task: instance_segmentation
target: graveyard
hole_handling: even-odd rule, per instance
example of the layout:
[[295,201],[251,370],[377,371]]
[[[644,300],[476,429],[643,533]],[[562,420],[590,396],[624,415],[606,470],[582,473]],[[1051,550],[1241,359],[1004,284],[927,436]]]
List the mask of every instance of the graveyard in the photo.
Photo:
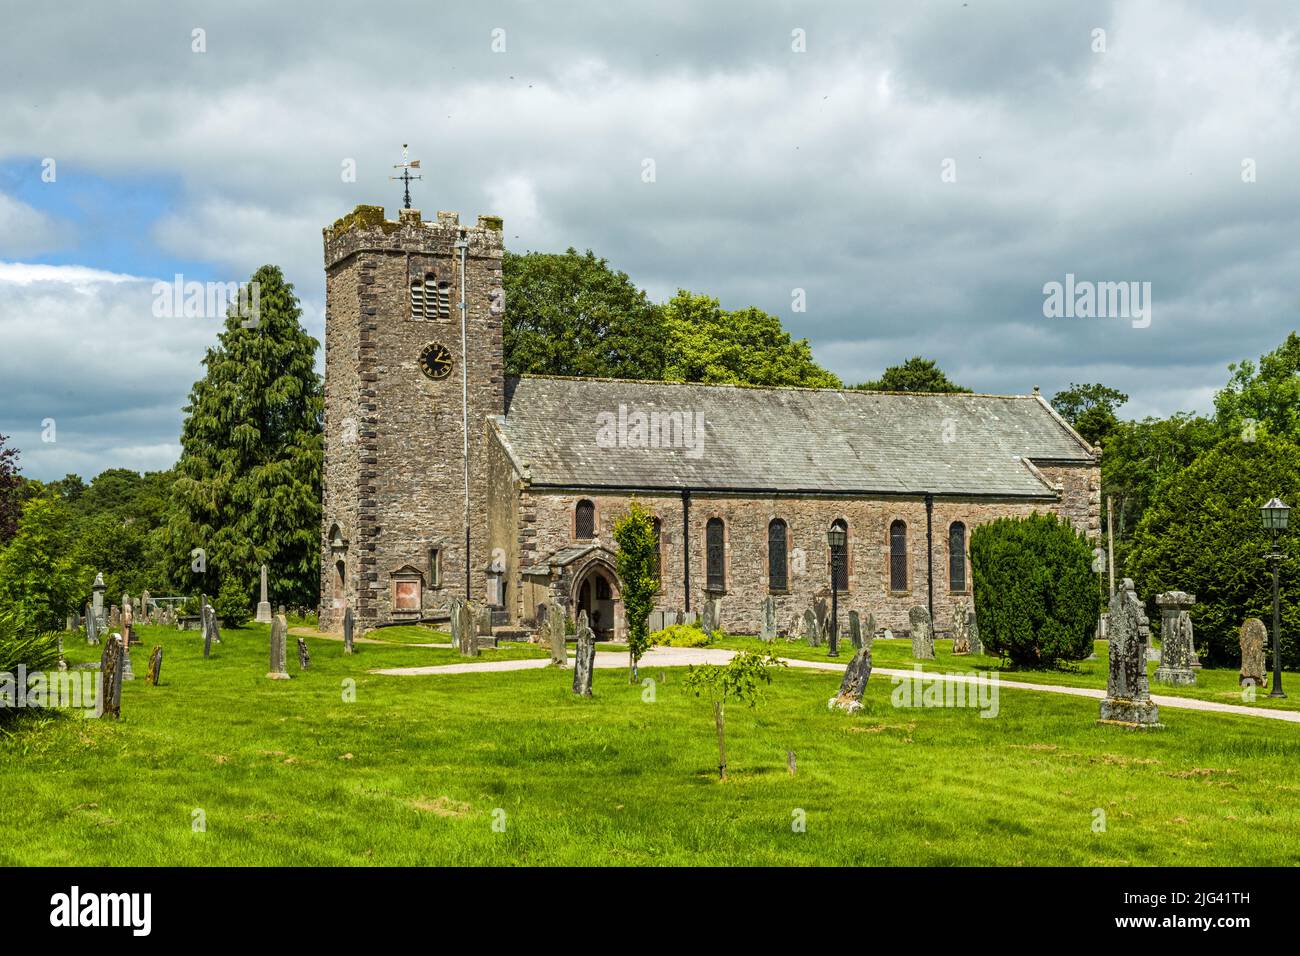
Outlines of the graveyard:
[[[290,649],[302,636],[310,666],[289,650],[285,680],[266,679],[272,624],[225,628],[204,656],[204,634],[161,624],[135,624],[134,679],[123,683],[118,720],[28,716],[42,725],[0,735],[0,781],[7,811],[0,820],[0,860],[9,865],[874,865],[1280,865],[1300,863],[1300,750],[1291,723],[1162,707],[1160,730],[1136,732],[1099,724],[1097,700],[1003,688],[997,719],[983,719],[976,709],[895,706],[890,678],[872,675],[853,714],[828,708],[841,673],[792,666],[778,669],[757,707],[728,709],[727,781],[720,781],[709,706],[684,691],[687,668],[645,666],[633,685],[624,669],[596,669],[590,698],[573,693],[573,639],[566,667],[548,666],[542,645],[505,643],[481,650],[474,662],[537,660],[534,670],[385,677],[372,671],[453,664],[467,660],[445,632],[413,627],[371,631],[346,654],[342,640],[295,619],[287,634]],[[916,662],[908,640],[878,639],[869,652],[877,667],[964,672],[997,665],[992,657],[951,654],[951,641],[940,638],[932,661]],[[1005,672],[1008,679],[1105,687],[1105,676],[1091,660],[1071,672]],[[1234,672],[1201,670],[1197,688],[1153,687],[1157,692],[1221,696]],[[826,648],[781,638],[774,651],[791,660],[826,660]],[[98,661],[103,648],[70,638],[63,646],[69,668]],[[146,679],[149,648],[164,648],[158,684]],[[744,649],[759,638],[719,636],[717,646]]]

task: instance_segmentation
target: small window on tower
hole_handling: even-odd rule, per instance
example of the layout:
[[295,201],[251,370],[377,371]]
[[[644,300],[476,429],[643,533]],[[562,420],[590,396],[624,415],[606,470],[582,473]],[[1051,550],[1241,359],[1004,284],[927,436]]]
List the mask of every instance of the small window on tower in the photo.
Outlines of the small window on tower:
[[450,287],[447,281],[438,281],[434,272],[427,272],[421,277],[417,277],[411,280],[411,318],[417,320],[429,320],[450,316]]
[[424,284],[421,279],[417,278],[412,280],[411,285],[411,318],[415,320],[425,319],[426,303],[424,289]]

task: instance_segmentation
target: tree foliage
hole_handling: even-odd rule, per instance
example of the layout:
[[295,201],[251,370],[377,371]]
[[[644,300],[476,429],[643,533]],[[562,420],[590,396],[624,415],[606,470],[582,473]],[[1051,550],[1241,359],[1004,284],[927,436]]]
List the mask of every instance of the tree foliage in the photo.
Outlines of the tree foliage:
[[658,571],[659,544],[654,529],[653,516],[634,500],[627,514],[614,525],[613,536],[618,546],[616,561],[626,625],[630,660],[630,680],[635,680],[638,661],[649,647],[648,617],[653,607],[654,597],[659,588]]
[[1099,383],[1081,384],[1071,383],[1070,388],[1056,393],[1051,402],[1054,408],[1085,440],[1094,445],[1104,442],[1119,424],[1116,410],[1129,400],[1129,395]]
[[507,374],[534,374],[643,379],[660,379],[664,373],[665,337],[662,312],[624,272],[612,270],[606,261],[589,251],[581,255],[571,248],[562,254],[504,252],[503,271],[507,307],[503,341]]
[[753,708],[761,701],[763,687],[771,684],[773,668],[787,666],[770,650],[766,656],[744,650],[735,656],[725,665],[690,665],[682,686],[694,696],[708,698],[712,702],[719,753],[719,765],[720,777],[725,780],[727,763],[725,745],[725,704],[730,701],[743,703]]
[[981,635],[987,650],[1018,666],[1050,666],[1087,657],[1091,651],[1100,611],[1099,583],[1092,569],[1092,548],[1083,535],[1054,515],[1034,515],[1021,518],[1003,518],[975,528],[970,537],[971,567]]
[[[1275,495],[1294,506],[1300,501],[1300,444],[1261,434],[1253,443],[1230,437],[1160,485],[1134,537],[1128,565],[1140,594],[1149,599],[1161,591],[1182,590],[1196,594],[1197,603],[1190,611],[1198,646],[1204,648],[1203,662],[1214,667],[1239,664],[1239,627],[1247,617],[1259,617],[1271,626],[1271,570],[1265,559],[1272,537],[1262,527],[1260,507]],[[1295,545],[1296,532],[1290,529],[1282,538],[1281,550],[1288,555],[1280,572],[1284,665],[1300,665],[1296,636],[1300,621],[1300,548]]]
[[668,357],[664,377],[671,380],[717,384],[744,384],[757,386],[834,388],[843,387],[839,378],[815,363],[807,339],[795,340],[785,331],[779,318],[754,307],[731,311],[722,309],[717,299],[680,290],[664,307],[665,322],[669,340]]
[[16,533],[21,512],[24,495],[24,481],[21,476],[18,462],[19,450],[6,445],[6,436],[0,433],[0,547],[4,546]]
[[90,579],[86,575],[86,569],[77,563],[71,548],[70,516],[65,506],[52,495],[30,499],[25,505],[17,532],[0,554],[0,614],[18,635],[30,635],[63,628],[67,614],[79,607],[81,592],[89,593]]
[[953,383],[938,366],[936,361],[913,355],[902,364],[886,368],[879,379],[853,386],[858,390],[903,392],[967,393],[971,390]]
[[1215,397],[1216,419],[1224,433],[1253,439],[1256,426],[1268,434],[1300,442],[1300,336],[1293,330],[1277,349],[1260,357],[1258,365],[1248,360],[1230,365],[1231,379]]
[[[261,564],[268,563],[272,592],[286,604],[315,605],[319,596],[318,547],[321,495],[323,393],[314,362],[318,342],[301,328],[299,302],[278,268],[264,265],[251,279],[260,285],[260,313],[256,327],[248,327],[233,306],[215,347],[206,352],[204,377],[193,385],[183,427],[168,531],[173,563],[189,587],[210,592],[219,590],[229,579],[247,595]],[[191,574],[193,550],[203,549],[202,571]]]

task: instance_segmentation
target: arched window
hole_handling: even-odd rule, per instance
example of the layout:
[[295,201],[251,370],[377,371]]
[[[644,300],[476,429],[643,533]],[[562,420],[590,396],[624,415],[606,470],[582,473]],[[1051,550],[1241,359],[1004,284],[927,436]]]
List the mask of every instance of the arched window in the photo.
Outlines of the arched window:
[[965,591],[967,587],[966,560],[965,554],[966,540],[966,526],[961,522],[955,522],[949,528],[949,554],[948,558],[949,572],[949,587],[951,591]]
[[907,546],[907,530],[905,522],[897,520],[890,525],[890,591],[906,591],[908,587]]
[[832,528],[843,532],[845,545],[834,550],[831,555],[833,580],[833,586],[836,591],[848,591],[848,525],[844,519],[837,519],[832,524]]
[[410,284],[411,316],[415,320],[434,319],[440,317],[447,317],[450,313],[450,287],[447,281],[437,281],[435,274],[430,271],[421,276],[412,277]]
[[768,531],[769,590],[783,591],[788,589],[788,525],[783,519],[775,518],[770,521]]
[[593,502],[585,498],[577,502],[575,509],[575,538],[582,540],[594,538],[595,514],[595,507]]
[[723,520],[715,517],[708,520],[706,527],[706,588],[712,591],[725,591],[725,529]]

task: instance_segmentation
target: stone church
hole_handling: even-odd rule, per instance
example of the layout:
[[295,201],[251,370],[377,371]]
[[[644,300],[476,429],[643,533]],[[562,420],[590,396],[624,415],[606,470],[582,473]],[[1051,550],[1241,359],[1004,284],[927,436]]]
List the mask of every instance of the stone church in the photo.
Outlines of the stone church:
[[[970,529],[998,517],[1053,511],[1093,538],[1099,533],[1100,456],[1038,395],[921,394],[729,386],[505,375],[503,357],[502,221],[485,215],[473,227],[442,211],[432,221],[407,208],[392,222],[380,207],[362,206],[323,231],[326,279],[325,436],[320,626],[337,630],[349,605],[362,629],[404,622],[444,620],[449,600],[458,595],[492,607],[496,624],[527,627],[548,600],[588,612],[600,637],[618,639],[625,630],[611,529],[633,499],[653,513],[659,538],[660,608],[688,612],[718,598],[722,625],[730,633],[757,633],[764,599],[772,595],[781,627],[830,591],[833,566],[841,608],[873,613],[879,626],[905,632],[910,607],[928,606],[943,630],[958,602],[971,602]],[[847,531],[847,544],[833,565],[826,533],[834,526]]]

